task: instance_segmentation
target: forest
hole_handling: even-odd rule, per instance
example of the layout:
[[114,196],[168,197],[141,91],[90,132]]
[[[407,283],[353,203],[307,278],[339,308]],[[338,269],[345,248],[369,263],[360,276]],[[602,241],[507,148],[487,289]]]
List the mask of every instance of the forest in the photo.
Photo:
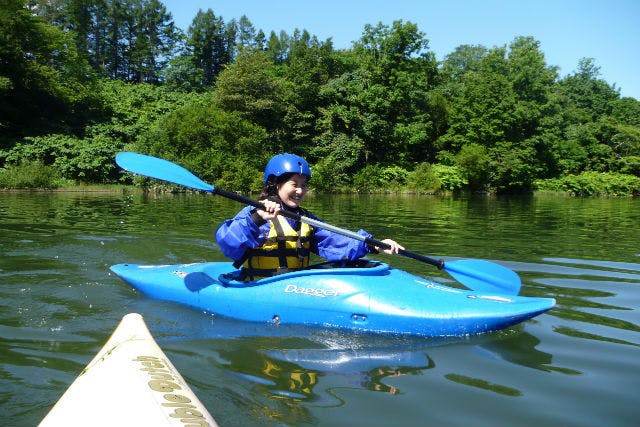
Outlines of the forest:
[[206,181],[231,191],[259,192],[265,163],[274,153],[289,152],[304,156],[312,166],[311,190],[322,192],[511,193],[562,192],[574,195],[640,195],[640,101],[620,95],[619,89],[603,80],[595,58],[582,58],[571,73],[561,77],[557,66],[546,63],[539,41],[521,34],[504,46],[461,45],[438,62],[426,34],[413,23],[398,20],[389,25],[368,23],[349,49],[334,49],[331,38],[322,41],[305,30],[265,34],[245,16],[227,21],[210,9],[198,11],[186,32],[178,29],[160,0],[0,0],[0,188],[55,188],[94,184],[150,184],[147,180],[124,173],[114,164],[115,153],[125,150],[154,155],[179,163]]

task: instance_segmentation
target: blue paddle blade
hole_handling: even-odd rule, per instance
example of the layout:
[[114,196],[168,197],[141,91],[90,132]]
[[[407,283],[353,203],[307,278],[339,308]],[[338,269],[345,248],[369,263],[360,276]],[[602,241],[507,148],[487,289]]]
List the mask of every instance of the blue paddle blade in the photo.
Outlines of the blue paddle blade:
[[455,279],[472,290],[481,292],[500,293],[511,295],[517,295],[521,287],[521,281],[519,276],[513,271],[496,263],[480,260],[466,259],[468,260],[461,260],[445,262],[443,269],[449,273]]
[[194,189],[211,192],[215,191],[213,186],[205,182],[186,169],[176,164],[163,159],[137,153],[129,152],[121,152],[116,155],[116,163],[122,168],[130,172],[141,175],[177,184]]

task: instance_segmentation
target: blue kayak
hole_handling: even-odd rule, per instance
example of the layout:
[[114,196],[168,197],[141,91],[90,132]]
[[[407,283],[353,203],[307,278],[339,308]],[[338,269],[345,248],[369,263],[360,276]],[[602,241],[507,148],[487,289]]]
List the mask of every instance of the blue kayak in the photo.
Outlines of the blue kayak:
[[222,316],[246,321],[319,326],[368,332],[425,336],[459,336],[484,333],[506,328],[545,312],[555,305],[554,299],[465,290],[442,285],[377,261],[361,260],[348,265],[326,262],[305,270],[291,272],[251,282],[235,280],[236,270],[230,262],[215,262],[168,265],[117,264],[110,270],[134,288],[150,297],[180,303]]

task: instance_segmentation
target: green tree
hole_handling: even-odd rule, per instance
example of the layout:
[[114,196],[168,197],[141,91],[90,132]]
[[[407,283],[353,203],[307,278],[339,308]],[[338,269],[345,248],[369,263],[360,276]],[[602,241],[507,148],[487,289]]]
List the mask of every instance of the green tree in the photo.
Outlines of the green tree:
[[624,98],[611,101],[611,113],[609,117],[604,119],[609,123],[613,130],[610,139],[610,144],[615,154],[614,170],[624,173],[640,176],[640,102],[632,98]]
[[462,173],[467,182],[468,186],[471,191],[485,191],[491,174],[491,160],[487,149],[481,145],[476,143],[472,143],[463,146],[456,156],[456,164],[462,171]]
[[560,119],[553,124],[561,131],[561,137],[554,140],[551,150],[557,164],[558,173],[564,174],[571,173],[575,174],[590,170],[601,172],[620,169],[624,163],[619,160],[627,154],[634,151],[634,144],[633,130],[629,134],[629,129],[619,125],[617,118],[612,118],[611,114],[624,120],[629,110],[621,107],[618,90],[599,78],[600,71],[592,58],[584,58],[579,61],[578,70],[572,74],[560,80],[554,87],[554,96],[562,110],[558,113]]
[[237,44],[239,49],[253,49],[262,48],[260,44],[264,45],[264,32],[257,33],[254,26],[246,15],[242,15],[236,24],[237,30],[236,29],[237,37]]
[[159,83],[164,69],[170,59],[174,56],[182,36],[180,31],[176,28],[170,15],[163,4],[158,0],[65,0],[64,20],[57,24],[61,28],[72,31],[77,48],[97,72],[102,76],[136,82]]
[[213,94],[213,105],[227,112],[235,112],[247,120],[260,126],[268,132],[269,137],[265,151],[271,153],[283,151],[282,140],[283,119],[286,111],[286,106],[284,102],[284,88],[282,79],[275,77],[271,69],[272,63],[265,52],[245,50],[239,52],[235,62],[226,67],[219,75],[217,80],[216,89]]
[[288,38],[289,44],[287,57],[274,67],[275,73],[285,82],[284,89],[284,100],[286,107],[283,119],[283,128],[281,139],[284,148],[290,151],[295,151],[305,155],[309,152],[312,139],[316,133],[315,127],[319,116],[319,109],[325,105],[319,100],[320,90],[330,79],[339,75],[341,68],[337,60],[330,40],[320,42],[316,37],[312,37],[306,30],[300,31],[296,30],[292,36]]
[[[458,162],[467,171],[470,187],[486,186],[499,191],[529,191],[535,179],[555,168],[554,157],[551,153],[555,139],[548,140],[555,135],[551,130],[554,123],[548,117],[558,111],[551,93],[557,74],[556,68],[547,66],[537,41],[530,37],[517,37],[509,46],[490,49],[480,57],[482,49],[461,48],[457,51],[459,60],[449,63],[448,85],[455,90],[443,91],[449,98],[449,127],[447,133],[438,141],[441,148],[452,154],[459,153]],[[485,166],[472,165],[471,159],[485,159],[485,154],[489,159],[479,163]],[[484,155],[478,156],[478,147],[484,147]],[[487,173],[486,165],[490,166],[491,173]],[[441,158],[448,158],[441,153]]]
[[33,15],[28,9],[24,0],[5,0],[0,3],[0,86],[0,128],[5,135],[33,134],[48,129],[63,129],[67,131],[82,122],[95,106],[95,101],[90,92],[90,73],[87,64],[78,53],[69,34],[44,22],[42,18]]
[[289,41],[290,37],[285,31],[281,31],[278,36],[274,31],[271,31],[269,38],[266,45],[266,51],[268,56],[274,64],[278,64],[284,61],[287,57],[289,46]]
[[132,40],[129,44],[129,79],[132,81],[152,83],[158,83],[163,69],[175,51],[180,35],[164,5],[158,0],[145,0],[136,2],[133,8],[134,17]]
[[235,34],[234,25],[227,27],[221,17],[216,17],[212,9],[205,11],[199,10],[192,22],[187,32],[187,48],[193,57],[193,61],[196,68],[202,70],[203,80],[202,84],[205,86],[212,86],[218,75],[226,64],[230,63],[233,57],[233,43],[230,43],[230,39],[235,40]]
[[210,102],[203,98],[170,112],[154,123],[148,131],[142,134],[137,143],[141,150],[172,160],[178,161],[190,170],[198,171],[199,176],[206,180],[236,191],[258,191],[261,185],[261,171],[269,157],[260,148],[266,137],[266,131],[249,122],[236,113],[225,112],[211,106]]
[[610,102],[611,112],[610,114],[611,118],[622,124],[634,126],[640,126],[640,101],[629,97],[619,99],[615,99]]
[[481,60],[487,53],[487,48],[480,45],[461,45],[456,47],[453,52],[445,56],[440,69],[445,79],[456,80],[463,76],[466,73],[472,71],[478,71],[478,67]]
[[203,91],[207,89],[204,85],[204,73],[202,69],[195,66],[193,56],[189,54],[182,54],[170,59],[162,74],[162,79],[165,85],[171,90],[187,92],[192,91]]
[[562,79],[558,83],[555,88],[565,104],[565,107],[568,111],[568,120],[574,123],[585,123],[597,120],[600,117],[611,113],[611,103],[619,98],[619,92],[616,88],[600,78],[600,67],[596,66],[594,58],[583,58],[579,61],[578,70]]
[[375,163],[408,165],[433,158],[435,154],[432,146],[442,126],[435,121],[443,117],[441,100],[429,93],[436,85],[437,65],[432,53],[427,52],[428,42],[415,24],[396,21],[391,27],[381,24],[375,26],[367,25],[360,40],[354,44],[353,53],[344,55],[350,65],[345,68],[346,72],[327,84],[322,91],[322,101],[328,106],[322,110],[320,125],[322,145],[326,146],[327,142],[343,140],[343,136],[361,142],[353,146],[363,148],[358,160],[366,164]]
[[475,143],[489,148],[506,139],[515,122],[514,112],[516,108],[517,98],[507,74],[506,48],[493,48],[480,61],[478,71],[467,72],[462,76],[460,90],[453,94],[449,102],[449,127],[447,133],[439,139],[440,148],[456,153],[466,144]]

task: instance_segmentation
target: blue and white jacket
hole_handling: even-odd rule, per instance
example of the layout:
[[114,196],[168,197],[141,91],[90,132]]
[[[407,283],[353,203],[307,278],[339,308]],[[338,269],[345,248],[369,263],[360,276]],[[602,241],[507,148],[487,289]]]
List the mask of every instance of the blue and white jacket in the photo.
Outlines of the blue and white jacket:
[[[218,244],[224,255],[235,261],[241,259],[248,248],[255,248],[262,245],[269,233],[271,223],[267,222],[259,226],[252,218],[251,213],[255,208],[248,206],[240,211],[233,219],[226,220],[220,225],[215,234]],[[352,261],[371,253],[367,244],[358,240],[324,229],[314,228],[310,251],[330,261],[348,260]],[[322,221],[308,211],[304,211],[304,215],[315,220]],[[368,232],[359,229],[358,233],[366,237],[373,237]],[[286,219],[295,229],[297,224],[295,220],[288,218]]]

